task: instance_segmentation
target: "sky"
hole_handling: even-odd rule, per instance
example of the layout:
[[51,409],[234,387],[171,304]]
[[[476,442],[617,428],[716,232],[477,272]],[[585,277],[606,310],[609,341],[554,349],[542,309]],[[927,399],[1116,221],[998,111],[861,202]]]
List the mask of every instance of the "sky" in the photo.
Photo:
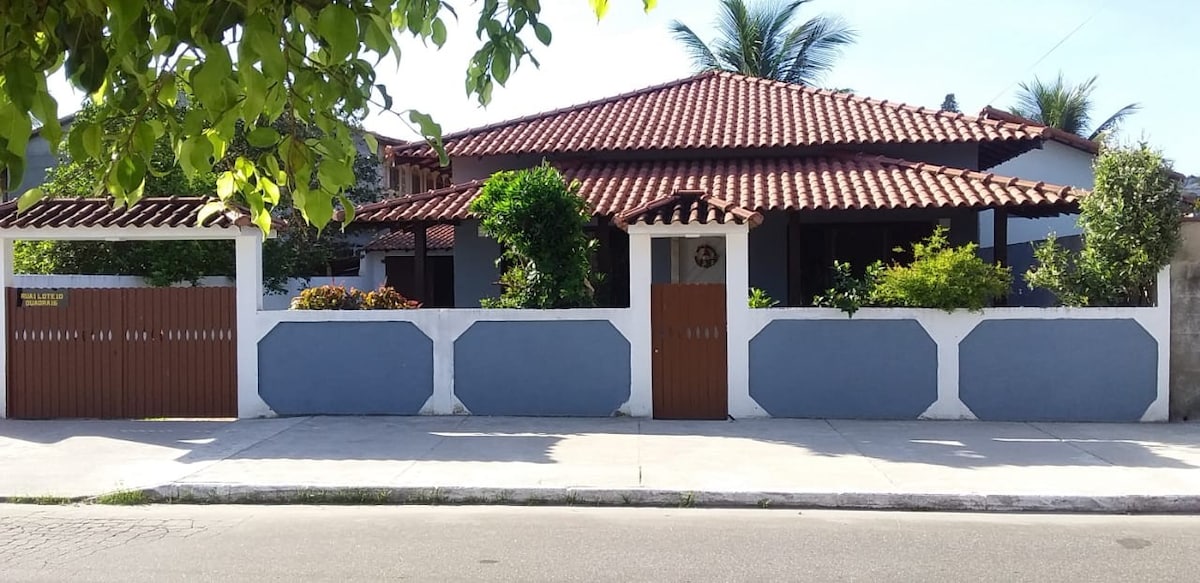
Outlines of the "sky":
[[[1021,81],[1052,78],[1062,71],[1071,82],[1098,76],[1094,98],[1097,121],[1134,101],[1143,108],[1123,124],[1120,136],[1125,141],[1146,140],[1174,162],[1177,171],[1200,175],[1200,117],[1196,113],[1200,74],[1200,0],[814,0],[801,10],[801,18],[824,14],[841,15],[858,33],[858,41],[848,49],[823,84],[827,87],[850,88],[861,95],[936,108],[953,91],[963,112],[975,113],[988,104],[1007,110]],[[540,69],[526,61],[496,93],[486,110],[464,94],[465,65],[478,46],[469,2],[452,0],[463,20],[449,23],[449,41],[440,51],[406,40],[401,63],[385,62],[377,70],[400,110],[411,108],[432,114],[447,132],[558,108],[688,76],[694,72],[686,54],[668,32],[668,23],[678,18],[709,40],[718,0],[661,0],[651,13],[643,13],[641,0],[609,0],[609,14],[598,23],[586,0],[544,0],[542,21],[553,29],[553,41],[549,47],[534,46]],[[416,136],[397,115],[382,111],[367,117],[366,128],[398,139]]]

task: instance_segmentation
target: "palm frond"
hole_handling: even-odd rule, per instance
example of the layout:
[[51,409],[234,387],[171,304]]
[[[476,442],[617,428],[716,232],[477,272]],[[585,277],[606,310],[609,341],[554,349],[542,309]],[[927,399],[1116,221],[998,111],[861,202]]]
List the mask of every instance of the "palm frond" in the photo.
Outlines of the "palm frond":
[[815,85],[832,69],[845,47],[853,43],[858,35],[841,17],[824,15],[816,17],[805,22],[790,32],[784,46],[789,63],[784,73],[784,80],[788,82]]
[[704,41],[689,27],[677,20],[670,23],[670,29],[674,38],[680,42],[688,53],[696,70],[701,71],[720,69],[720,65],[716,57]]
[[1090,140],[1097,140],[1104,134],[1114,130],[1125,118],[1141,109],[1140,103],[1132,103],[1123,107],[1100,124],[1096,128],[1089,137]]

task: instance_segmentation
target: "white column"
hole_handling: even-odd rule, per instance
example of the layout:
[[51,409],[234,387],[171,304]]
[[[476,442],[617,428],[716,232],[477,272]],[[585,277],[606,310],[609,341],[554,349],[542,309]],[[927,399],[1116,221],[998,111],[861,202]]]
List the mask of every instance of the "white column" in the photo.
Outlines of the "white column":
[[238,418],[253,418],[272,415],[271,411],[258,393],[258,339],[257,320],[258,312],[262,310],[263,291],[262,242],[261,232],[254,230],[245,230],[236,239],[236,291],[238,414]]
[[631,327],[629,338],[631,353],[631,382],[628,414],[635,417],[648,417],[653,415],[652,382],[651,293],[652,273],[652,261],[651,240],[650,234],[631,232],[629,236],[629,262],[630,308],[636,325]]
[[1144,329],[1154,337],[1158,348],[1157,371],[1157,397],[1144,414],[1141,421],[1146,422],[1160,422],[1169,420],[1170,392],[1171,296],[1171,284],[1170,265],[1160,269],[1156,282],[1156,306],[1143,311],[1150,314],[1137,319]]
[[8,338],[7,329],[7,290],[13,283],[13,239],[0,239],[0,294],[0,322],[0,347],[0,419],[7,418],[7,342]]
[[735,418],[761,416],[765,413],[752,399],[749,392],[749,310],[748,306],[749,268],[748,228],[744,228],[726,234],[725,250],[726,256],[726,284],[728,387],[728,413]]

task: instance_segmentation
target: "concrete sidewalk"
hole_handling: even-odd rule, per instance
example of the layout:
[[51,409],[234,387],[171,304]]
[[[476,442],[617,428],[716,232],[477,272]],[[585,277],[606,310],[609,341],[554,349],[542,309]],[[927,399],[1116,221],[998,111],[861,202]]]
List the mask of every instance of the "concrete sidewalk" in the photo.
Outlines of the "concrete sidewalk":
[[1200,424],[1028,424],[1024,423],[749,420],[729,422],[666,422],[623,418],[585,419],[454,417],[316,417],[225,422],[207,421],[0,421],[0,497],[43,496],[87,497],[122,489],[144,489],[158,499],[181,497],[213,502],[314,500],[352,498],[401,502],[468,502],[795,506],[799,507],[1136,512],[1200,512]]

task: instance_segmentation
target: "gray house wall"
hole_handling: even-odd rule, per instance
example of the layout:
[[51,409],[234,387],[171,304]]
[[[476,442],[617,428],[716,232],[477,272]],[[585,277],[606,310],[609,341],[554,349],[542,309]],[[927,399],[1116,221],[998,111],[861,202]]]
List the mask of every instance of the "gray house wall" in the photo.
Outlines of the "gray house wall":
[[787,243],[787,213],[777,211],[764,213],[764,222],[749,233],[749,276],[750,286],[762,289],[765,293],[775,300],[786,301],[788,294],[787,265],[788,256]]
[[454,266],[454,299],[456,307],[469,308],[479,308],[481,299],[498,297],[501,291],[496,284],[500,276],[500,271],[496,264],[501,252],[500,245],[492,239],[480,236],[478,220],[466,220],[455,227]]

